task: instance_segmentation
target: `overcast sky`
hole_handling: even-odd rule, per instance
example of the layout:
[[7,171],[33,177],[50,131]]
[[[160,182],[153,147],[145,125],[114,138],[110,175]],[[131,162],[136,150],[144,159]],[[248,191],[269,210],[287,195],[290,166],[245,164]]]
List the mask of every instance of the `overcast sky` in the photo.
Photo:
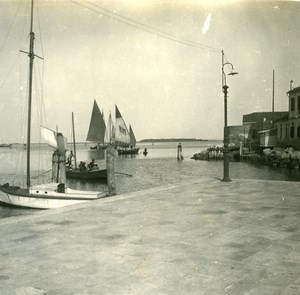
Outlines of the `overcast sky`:
[[[35,54],[45,59],[35,59],[35,80],[43,81],[43,97],[48,128],[57,128],[70,138],[71,112],[75,114],[77,141],[85,140],[87,134],[94,98],[107,119],[110,111],[114,114],[114,107],[116,103],[126,123],[131,124],[138,140],[150,138],[191,137],[206,139],[221,139],[223,135],[224,114],[223,95],[221,85],[221,49],[225,52],[226,61],[232,63],[239,74],[235,76],[227,76],[228,93],[228,125],[241,125],[243,114],[272,110],[272,73],[275,69],[275,111],[286,111],[288,106],[286,93],[290,86],[290,80],[294,81],[294,87],[300,86],[300,43],[299,32],[300,3],[293,1],[212,1],[190,0],[122,0],[72,1],[66,0],[50,1],[40,0],[35,5],[34,31],[36,35]],[[0,141],[7,142],[20,141],[22,126],[26,113],[24,107],[27,88],[28,57],[18,50],[28,51],[29,15],[29,1],[0,0],[0,110],[1,114]],[[36,97],[33,103],[33,125],[38,125],[35,103]],[[230,73],[230,66],[225,66],[225,72]],[[34,93],[40,92],[35,86]],[[34,141],[38,137],[33,133]]]

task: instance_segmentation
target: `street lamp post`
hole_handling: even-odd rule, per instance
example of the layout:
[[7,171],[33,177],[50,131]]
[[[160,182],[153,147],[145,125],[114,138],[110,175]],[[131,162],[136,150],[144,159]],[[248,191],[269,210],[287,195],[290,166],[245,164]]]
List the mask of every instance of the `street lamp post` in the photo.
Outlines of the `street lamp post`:
[[231,66],[231,72],[227,75],[235,75],[239,73],[235,72],[234,73],[234,68],[232,64],[228,62],[224,63],[224,53],[222,49],[222,90],[224,94],[224,141],[223,158],[224,162],[223,163],[223,177],[222,182],[227,182],[231,181],[229,175],[229,153],[228,149],[229,139],[228,129],[227,122],[227,102],[228,88],[229,88],[226,84],[226,76],[224,70],[224,66],[229,65]]

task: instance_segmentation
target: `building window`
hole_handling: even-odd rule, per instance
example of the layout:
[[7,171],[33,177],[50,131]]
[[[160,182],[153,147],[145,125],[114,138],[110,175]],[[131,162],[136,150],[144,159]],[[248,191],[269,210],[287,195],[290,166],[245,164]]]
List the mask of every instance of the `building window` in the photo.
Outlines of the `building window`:
[[294,138],[294,130],[295,128],[293,124],[290,129],[290,138]]
[[295,111],[295,97],[292,97],[291,100],[291,111]]
[[297,129],[297,137],[300,137],[300,124]]
[[300,113],[300,97],[299,95],[297,100],[298,106],[298,113]]

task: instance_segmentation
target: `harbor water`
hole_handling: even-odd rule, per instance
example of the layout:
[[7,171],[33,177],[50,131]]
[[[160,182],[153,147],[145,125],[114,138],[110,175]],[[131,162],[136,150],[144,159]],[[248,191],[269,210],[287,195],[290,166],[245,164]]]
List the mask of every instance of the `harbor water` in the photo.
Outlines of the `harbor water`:
[[[203,177],[213,177],[221,180],[223,176],[223,161],[198,161],[191,159],[192,156],[211,146],[222,145],[222,141],[190,141],[188,142],[182,142],[182,149],[184,160],[177,161],[177,148],[178,142],[137,143],[140,150],[138,155],[118,156],[116,152],[115,163],[115,171],[117,191],[118,194],[152,188],[169,184],[178,184],[188,179]],[[7,183],[23,186],[26,184],[26,150],[20,145],[13,145],[13,148],[0,148],[0,155],[1,162],[0,169],[0,184]],[[298,169],[277,168],[273,168],[265,166],[258,166],[244,162],[230,162],[230,178],[275,180],[294,181],[300,181],[300,174]],[[41,182],[50,182],[52,149],[45,145],[37,145],[32,148],[31,163],[31,176],[33,184]],[[100,168],[105,168],[104,150],[90,150],[90,144],[78,144],[76,148],[78,161],[84,161],[88,163],[94,158]],[[74,189],[107,191],[107,185],[94,181],[84,181],[68,180],[67,185]],[[35,209],[22,209],[0,205],[0,218],[11,217],[22,214],[30,214],[36,211]],[[145,147],[148,151],[147,156],[142,155]],[[41,177],[37,176],[41,170],[43,173]]]

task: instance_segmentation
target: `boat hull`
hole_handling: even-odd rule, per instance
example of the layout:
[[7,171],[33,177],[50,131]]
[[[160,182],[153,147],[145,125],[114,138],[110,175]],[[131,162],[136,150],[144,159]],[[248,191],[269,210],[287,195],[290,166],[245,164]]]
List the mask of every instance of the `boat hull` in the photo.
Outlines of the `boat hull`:
[[107,148],[107,146],[105,145],[96,145],[98,146],[93,146],[89,148],[92,150],[103,150]]
[[81,171],[78,169],[67,169],[66,172],[66,177],[70,179],[92,180],[107,180],[107,169],[87,171]]
[[118,155],[133,155],[138,154],[139,150],[139,148],[133,148],[131,149],[126,150],[122,150],[120,149],[116,151],[118,151]]
[[12,148],[12,144],[0,144],[0,148]]
[[51,184],[47,185],[36,186],[29,189],[31,190],[16,187],[8,186],[4,186],[0,187],[0,202],[4,203],[7,205],[30,208],[41,209],[47,209],[58,208],[80,203],[91,201],[102,198],[107,196],[107,194],[98,192],[73,190],[69,188],[65,188],[63,192],[59,192],[58,185],[60,184]]

